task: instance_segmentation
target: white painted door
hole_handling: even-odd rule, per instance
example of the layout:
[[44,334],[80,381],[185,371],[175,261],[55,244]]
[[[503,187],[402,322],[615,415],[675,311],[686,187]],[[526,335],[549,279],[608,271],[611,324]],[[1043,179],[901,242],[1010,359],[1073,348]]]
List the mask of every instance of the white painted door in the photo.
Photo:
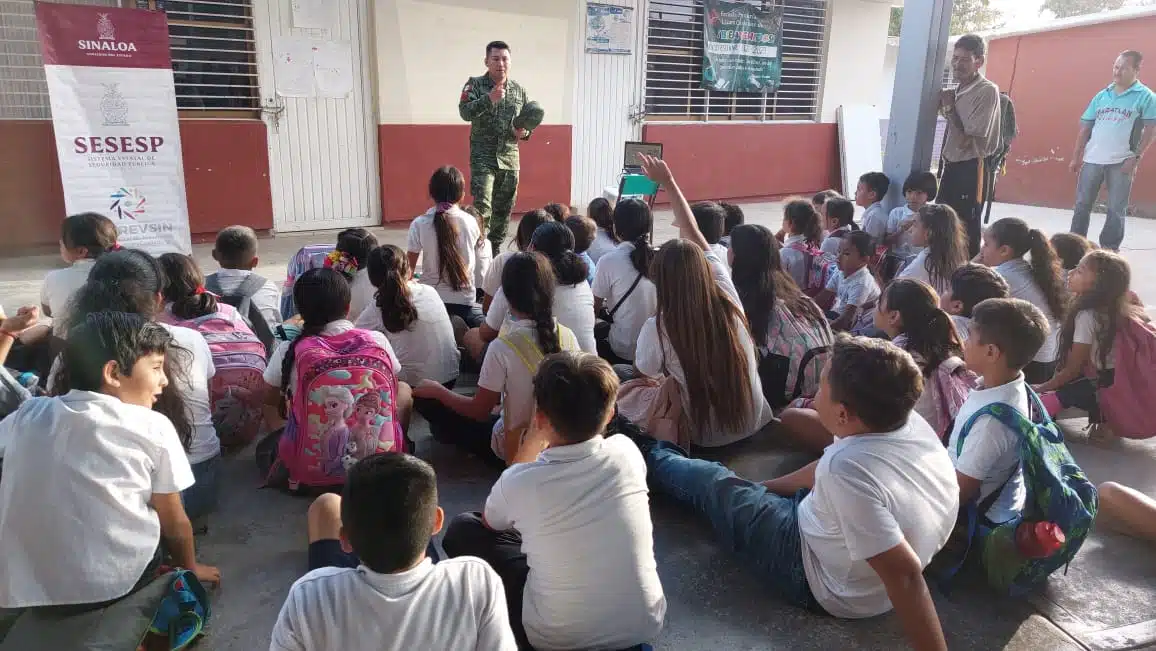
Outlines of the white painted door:
[[631,54],[592,54],[585,51],[586,27],[586,2],[580,2],[579,32],[576,42],[578,64],[576,77],[572,163],[572,202],[584,209],[589,200],[602,195],[605,186],[616,185],[623,167],[624,142],[641,140],[641,111],[643,102],[647,7],[647,0],[604,0],[609,3],[633,8],[634,41]]
[[[279,231],[302,231],[376,225],[381,223],[376,123],[373,97],[370,0],[334,0],[330,29],[293,29],[290,0],[254,0],[253,7],[263,113],[267,125],[274,226]],[[353,56],[353,91],[344,98],[285,98],[277,95],[273,61],[273,39],[292,35],[306,35],[317,39],[350,43]]]

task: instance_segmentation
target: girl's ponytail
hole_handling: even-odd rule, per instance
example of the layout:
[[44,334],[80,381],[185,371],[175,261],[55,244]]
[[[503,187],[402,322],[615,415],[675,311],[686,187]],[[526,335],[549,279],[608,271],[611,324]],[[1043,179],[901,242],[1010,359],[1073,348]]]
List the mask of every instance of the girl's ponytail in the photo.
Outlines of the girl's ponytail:
[[405,254],[400,248],[393,245],[383,245],[370,253],[367,269],[370,282],[377,290],[375,295],[376,305],[380,311],[383,324],[388,332],[395,333],[407,330],[418,318],[418,313],[414,305],[408,283],[409,269]]
[[437,243],[439,273],[442,280],[448,281],[453,291],[461,291],[469,285],[470,280],[465,262],[457,247],[458,231],[457,226],[445,215],[464,197],[464,177],[456,167],[444,166],[435,171],[429,182],[429,195],[436,204],[433,222]]
[[1033,278],[1042,291],[1054,319],[1060,322],[1064,321],[1068,309],[1069,297],[1063,278],[1059,259],[1046,236],[1039,229],[1030,229],[1029,234],[1030,241],[1031,269]]
[[540,226],[533,232],[531,244],[534,251],[547,257],[551,264],[558,283],[565,286],[575,285],[586,281],[588,276],[588,265],[574,251],[574,235],[567,225],[560,222],[551,222]]
[[531,318],[535,323],[535,329],[540,349],[544,356],[560,352],[560,343],[552,310],[556,280],[548,259],[543,255],[535,253],[517,253],[510,257],[502,271],[502,289],[508,301],[511,311]]
[[613,214],[616,232],[622,241],[633,243],[634,249],[630,255],[631,262],[636,271],[646,278],[650,278],[650,268],[655,254],[650,245],[650,233],[652,226],[652,216],[649,206],[643,201],[636,199],[628,199],[619,202],[615,207]]
[[938,307],[938,297],[930,286],[919,280],[905,278],[893,281],[886,289],[880,303],[889,311],[898,311],[903,324],[903,334],[907,340],[905,349],[914,355],[925,377],[929,377],[947,358],[963,355],[961,343],[949,315]]
[[206,291],[204,285],[205,279],[192,257],[177,253],[167,253],[160,256],[159,262],[163,270],[166,283],[162,293],[164,300],[171,304],[171,313],[181,320],[190,320],[218,312],[217,297]]

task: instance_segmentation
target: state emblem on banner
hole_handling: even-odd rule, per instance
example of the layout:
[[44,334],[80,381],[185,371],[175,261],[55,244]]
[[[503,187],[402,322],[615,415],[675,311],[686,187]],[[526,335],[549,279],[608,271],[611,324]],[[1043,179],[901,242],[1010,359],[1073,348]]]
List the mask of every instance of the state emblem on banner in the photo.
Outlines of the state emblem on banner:
[[98,33],[99,39],[104,40],[115,40],[115,27],[108,15],[109,14],[103,13],[98,16],[96,28]]
[[110,196],[114,201],[109,209],[112,212],[120,219],[131,219],[135,221],[139,215],[143,215],[145,211],[146,198],[140,191],[135,188],[126,188],[122,187],[113,192]]
[[119,83],[104,83],[105,92],[101,100],[99,107],[103,117],[103,126],[129,126],[127,116],[129,107],[124,97],[119,90]]

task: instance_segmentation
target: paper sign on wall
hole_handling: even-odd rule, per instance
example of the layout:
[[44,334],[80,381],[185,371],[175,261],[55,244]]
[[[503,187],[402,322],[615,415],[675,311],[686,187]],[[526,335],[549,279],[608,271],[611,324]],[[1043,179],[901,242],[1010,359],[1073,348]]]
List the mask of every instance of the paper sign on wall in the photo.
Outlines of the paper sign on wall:
[[335,21],[334,11],[336,3],[332,0],[292,0],[291,5],[292,24],[293,28],[316,29],[330,29]]
[[108,216],[116,224],[120,244],[157,255],[168,252],[191,253],[189,225],[177,107],[166,16],[162,12],[41,2],[35,5],[67,214],[94,212]]
[[351,44],[347,42],[321,41],[304,36],[292,35],[275,38],[273,44],[275,89],[280,96],[292,98],[325,97],[330,98],[345,98],[353,91],[353,57]]
[[587,2],[586,46],[585,51],[589,53],[618,54],[630,54],[633,42],[633,8],[593,2]]

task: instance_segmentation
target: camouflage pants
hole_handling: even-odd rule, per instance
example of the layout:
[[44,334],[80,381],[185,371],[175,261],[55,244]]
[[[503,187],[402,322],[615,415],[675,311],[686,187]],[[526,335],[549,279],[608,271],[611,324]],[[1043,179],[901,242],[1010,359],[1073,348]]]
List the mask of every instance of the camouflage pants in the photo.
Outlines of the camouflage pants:
[[479,212],[495,253],[504,242],[507,235],[509,219],[516,200],[519,175],[518,170],[495,170],[472,168],[471,173],[471,192],[475,209]]

